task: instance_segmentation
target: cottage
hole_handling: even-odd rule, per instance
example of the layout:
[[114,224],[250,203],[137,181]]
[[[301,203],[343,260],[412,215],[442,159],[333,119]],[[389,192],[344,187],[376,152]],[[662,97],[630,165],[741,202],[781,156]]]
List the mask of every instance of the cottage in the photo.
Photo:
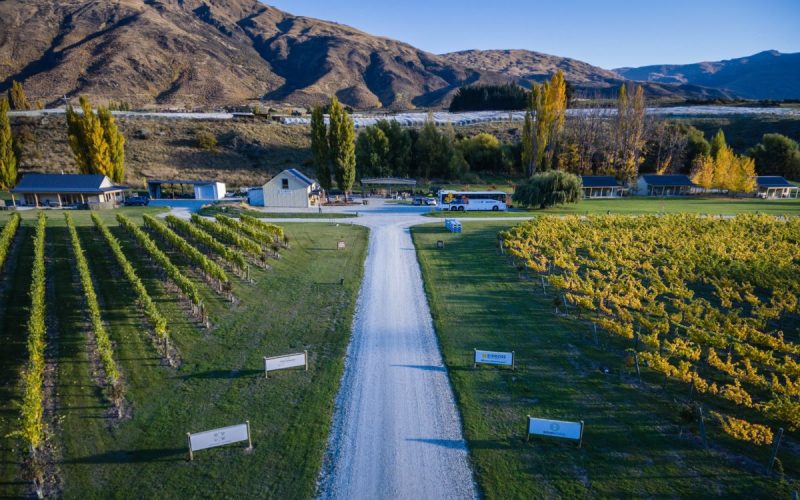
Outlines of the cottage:
[[50,174],[26,173],[15,188],[11,190],[12,195],[22,195],[22,203],[26,206],[50,206],[54,207],[75,206],[85,204],[102,208],[112,208],[124,199],[124,193],[130,189],[126,186],[116,185],[107,177],[99,174]]
[[787,181],[784,177],[778,176],[757,176],[756,181],[757,187],[756,192],[756,196],[762,198],[779,199],[794,198],[798,198],[800,192],[800,188]]
[[639,177],[637,184],[637,194],[645,196],[677,196],[693,194],[700,188],[693,183],[687,175],[667,175],[645,174]]
[[582,176],[583,198],[615,198],[623,196],[627,193],[628,189],[621,184],[614,176]]
[[284,171],[274,177],[263,186],[263,205],[269,207],[298,208],[309,208],[319,204],[319,186],[317,182],[311,179],[296,169],[292,168]]

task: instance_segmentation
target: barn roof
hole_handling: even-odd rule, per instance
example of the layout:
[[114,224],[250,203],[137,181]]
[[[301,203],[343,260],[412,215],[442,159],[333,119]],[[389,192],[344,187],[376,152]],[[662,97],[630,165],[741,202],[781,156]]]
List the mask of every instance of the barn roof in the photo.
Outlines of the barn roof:
[[50,174],[26,173],[11,192],[18,193],[101,193],[128,189],[127,186],[113,184],[106,176],[98,174]]
[[606,187],[620,187],[621,185],[619,181],[615,177],[611,176],[581,176],[583,187],[599,188]]
[[695,185],[687,175],[678,174],[668,175],[645,174],[641,176],[647,184],[655,186],[678,186],[695,187]]
[[787,188],[796,187],[781,176],[756,176],[756,182],[759,187],[764,187]]

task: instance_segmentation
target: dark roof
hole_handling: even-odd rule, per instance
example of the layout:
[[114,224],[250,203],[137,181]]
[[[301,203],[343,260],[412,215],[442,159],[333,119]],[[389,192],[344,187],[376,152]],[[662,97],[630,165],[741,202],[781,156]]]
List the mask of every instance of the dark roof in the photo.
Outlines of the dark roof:
[[583,187],[620,187],[621,185],[619,181],[615,177],[611,176],[581,176]]
[[22,178],[12,192],[17,193],[99,193],[130,189],[126,186],[110,184],[105,187],[101,187],[106,177],[99,174],[49,174],[27,173]]
[[314,184],[314,181],[295,168],[291,168],[286,170],[302,182],[310,186]]
[[695,187],[695,185],[687,175],[664,175],[646,174],[641,176],[649,185],[658,186],[678,186]]
[[756,182],[759,187],[776,187],[778,188],[795,187],[783,177],[779,176],[756,176]]

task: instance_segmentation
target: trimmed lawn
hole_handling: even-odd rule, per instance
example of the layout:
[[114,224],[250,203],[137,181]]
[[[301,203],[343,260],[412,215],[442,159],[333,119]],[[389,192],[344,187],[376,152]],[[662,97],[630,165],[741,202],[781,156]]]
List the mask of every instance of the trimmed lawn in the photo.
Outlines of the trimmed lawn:
[[[464,224],[462,234],[447,233],[440,224],[413,227],[412,232],[439,341],[459,405],[472,462],[481,491],[487,498],[686,497],[787,497],[797,484],[798,460],[786,445],[779,454],[786,472],[785,480],[762,474],[770,453],[769,447],[740,446],[708,425],[711,452],[704,451],[696,428],[682,428],[678,400],[688,397],[685,385],[664,384],[663,377],[643,371],[644,387],[638,387],[631,369],[624,365],[624,344],[601,333],[599,346],[595,344],[588,323],[554,314],[554,295],[544,296],[539,282],[521,279],[516,268],[497,250],[497,232],[511,226],[510,222],[473,221]],[[579,450],[573,442],[536,438],[525,441],[526,415],[573,421],[584,420],[586,424],[583,447]],[[472,369],[473,348],[516,352],[516,370],[486,366]],[[444,240],[445,248],[437,251],[436,240]]]
[[[254,286],[234,278],[234,293],[242,302],[233,306],[200,283],[212,324],[210,331],[200,328],[184,313],[181,303],[168,291],[135,242],[113,222],[114,211],[101,212],[169,323],[169,331],[182,363],[178,368],[164,367],[145,331],[147,325],[124,278],[115,269],[114,259],[88,218],[88,212],[72,212],[94,277],[102,311],[125,382],[130,417],[121,421],[107,419],[108,402],[95,384],[86,348],[83,294],[73,285],[73,260],[61,211],[51,211],[47,235],[48,278],[53,280],[55,301],[48,301],[49,314],[56,325],[58,370],[55,444],[60,452],[56,464],[62,478],[62,495],[67,498],[140,497],[144,498],[233,497],[309,498],[314,494],[340,378],[365,256],[368,230],[359,226],[323,224],[284,224],[291,245],[267,272],[253,268]],[[10,282],[15,293],[0,295],[0,323],[3,343],[2,364],[5,382],[0,400],[0,432],[6,434],[16,423],[15,403],[19,399],[18,372],[26,357],[24,322],[30,276],[29,249],[34,216],[25,216],[18,264],[1,276]],[[187,462],[186,433],[241,423],[250,420],[254,450],[247,454],[244,443],[196,452],[194,462]],[[19,481],[21,452],[19,441],[3,440],[0,496],[20,496],[27,486]],[[291,370],[264,377],[262,357],[302,351],[309,350],[309,371]],[[124,209],[132,218],[155,209]],[[347,250],[336,251],[338,239],[348,240]]]
[[434,211],[425,215],[432,217],[444,218],[451,217],[465,218],[530,217],[539,215],[568,214],[587,215],[595,213],[632,214],[685,213],[723,215],[735,215],[741,213],[759,213],[775,215],[800,215],[800,199],[785,200],[731,199],[688,197],[682,198],[664,198],[627,197],[618,199],[581,200],[576,204],[554,207],[542,210],[528,210],[514,209],[504,212],[457,212]]

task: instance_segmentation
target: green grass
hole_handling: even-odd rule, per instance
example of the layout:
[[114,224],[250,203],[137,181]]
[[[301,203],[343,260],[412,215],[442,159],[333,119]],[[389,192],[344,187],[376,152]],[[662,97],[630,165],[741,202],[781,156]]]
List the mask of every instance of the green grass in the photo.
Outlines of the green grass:
[[221,213],[233,217],[238,217],[243,214],[249,216],[259,218],[275,218],[298,219],[331,219],[352,218],[357,216],[351,213],[329,212],[324,209],[322,213],[316,212],[265,212],[258,210],[245,209],[237,207],[223,205],[221,206],[212,206],[203,208],[197,212],[201,216],[214,216]]
[[[48,305],[57,338],[58,392],[56,444],[60,455],[57,461],[66,498],[148,497],[169,498],[206,496],[223,497],[307,498],[312,496],[323,455],[366,252],[367,230],[361,227],[324,224],[285,224],[292,245],[268,272],[254,269],[255,286],[234,280],[234,292],[242,301],[233,307],[202,284],[213,326],[211,330],[199,329],[184,312],[179,301],[167,291],[134,242],[113,221],[114,212],[102,212],[154,298],[170,321],[170,334],[180,353],[181,365],[176,369],[164,367],[144,332],[146,324],[124,279],[116,274],[112,256],[84,213],[74,212],[76,225],[96,282],[97,292],[126,386],[132,418],[119,422],[105,418],[109,405],[93,381],[85,343],[83,297],[73,285],[72,257],[61,212],[51,211],[47,237],[48,275],[54,285]],[[15,254],[20,260],[3,278],[13,292],[0,295],[0,323],[4,348],[0,356],[4,383],[0,399],[0,432],[4,435],[15,426],[18,372],[25,357],[24,321],[30,275],[29,249],[33,218],[27,215]],[[193,463],[187,462],[186,433],[247,421],[251,423],[254,451],[248,455],[240,444],[197,452]],[[21,452],[17,440],[4,440],[0,455],[0,496],[21,496],[27,486],[19,481]],[[285,371],[264,380],[262,357],[305,350],[310,352],[310,371]],[[348,240],[347,250],[335,251],[338,239]],[[133,219],[145,210],[125,209]],[[179,255],[170,254],[183,266]]]
[[669,198],[626,197],[618,199],[604,199],[582,200],[575,204],[553,207],[542,210],[533,210],[511,209],[505,212],[463,212],[435,211],[425,214],[430,217],[486,218],[505,217],[531,217],[539,215],[586,214],[647,214],[670,213],[689,213],[723,215],[735,215],[741,213],[758,213],[774,215],[800,215],[800,199],[783,200],[737,199],[703,198],[697,197]]
[[[763,467],[769,456],[769,449],[736,444],[709,425],[712,452],[704,452],[695,429],[687,429],[682,438],[677,399],[688,397],[685,385],[663,384],[663,378],[644,372],[644,388],[636,387],[634,375],[623,365],[624,345],[601,334],[599,347],[595,345],[587,323],[553,314],[553,295],[544,297],[538,282],[520,279],[517,270],[497,249],[497,232],[510,226],[508,221],[465,222],[463,234],[448,234],[439,224],[413,227],[412,231],[441,348],[459,404],[474,470],[481,490],[487,498],[685,497],[708,496],[785,498],[796,485],[798,461],[785,446],[779,455],[787,472],[787,483],[763,475]],[[571,442],[534,438],[525,443],[525,415],[586,422],[584,445],[580,450]],[[517,369],[471,366],[472,348],[517,352]],[[437,239],[446,242],[443,251],[435,248]]]

